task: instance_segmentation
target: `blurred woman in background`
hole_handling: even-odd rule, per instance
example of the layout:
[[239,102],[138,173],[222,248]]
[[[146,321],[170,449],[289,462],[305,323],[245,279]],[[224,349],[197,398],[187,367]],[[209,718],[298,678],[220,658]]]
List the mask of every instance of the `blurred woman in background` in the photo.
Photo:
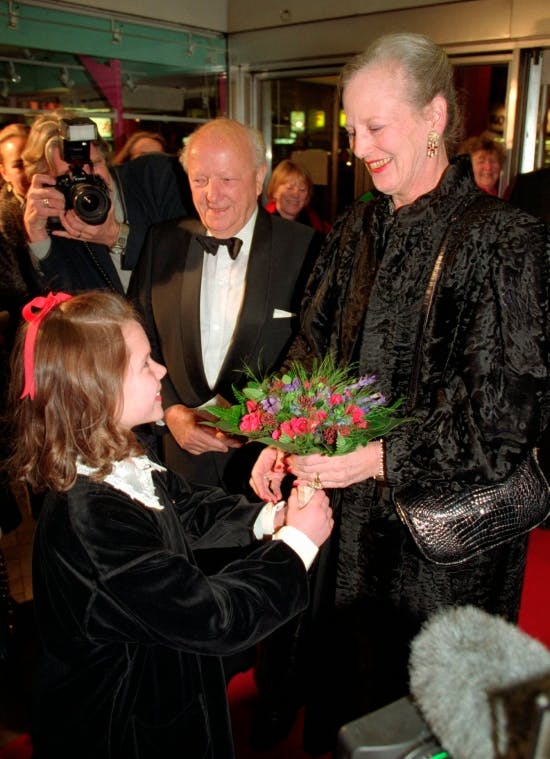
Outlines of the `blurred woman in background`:
[[265,207],[269,213],[276,214],[288,220],[296,221],[311,227],[325,236],[330,231],[331,225],[322,219],[310,205],[313,192],[313,181],[307,169],[293,161],[285,159],[276,166],[269,181],[267,189],[268,202]]
[[11,318],[33,294],[36,287],[34,271],[29,256],[23,222],[23,207],[29,184],[23,168],[22,153],[27,141],[28,129],[24,124],[14,123],[5,127],[0,132],[0,175],[3,181],[0,191],[0,267],[2,274],[0,281],[0,311],[7,311]]
[[166,153],[166,142],[164,138],[160,133],[156,133],[145,131],[138,131],[131,135],[126,141],[124,145],[114,156],[112,160],[112,165],[119,165],[149,153]]
[[460,152],[470,154],[475,182],[478,187],[491,195],[498,196],[500,176],[504,165],[505,155],[503,147],[488,134],[471,137],[462,144]]

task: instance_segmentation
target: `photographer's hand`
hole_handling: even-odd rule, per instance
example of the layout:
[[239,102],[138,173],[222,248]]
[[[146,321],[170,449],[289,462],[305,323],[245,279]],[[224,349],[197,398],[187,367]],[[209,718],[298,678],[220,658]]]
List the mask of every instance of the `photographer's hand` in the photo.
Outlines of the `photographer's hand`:
[[117,240],[119,235],[120,223],[115,220],[113,207],[111,207],[104,223],[99,225],[90,225],[83,221],[72,209],[66,212],[61,219],[64,230],[56,231],[52,232],[53,235],[61,237],[77,239],[86,242],[106,245],[109,249],[114,245]]
[[49,217],[60,217],[64,216],[65,200],[64,195],[55,188],[55,178],[46,174],[35,174],[32,179],[26,198],[23,219],[25,230],[30,243],[39,242],[49,238],[49,233],[47,227],[47,221]]

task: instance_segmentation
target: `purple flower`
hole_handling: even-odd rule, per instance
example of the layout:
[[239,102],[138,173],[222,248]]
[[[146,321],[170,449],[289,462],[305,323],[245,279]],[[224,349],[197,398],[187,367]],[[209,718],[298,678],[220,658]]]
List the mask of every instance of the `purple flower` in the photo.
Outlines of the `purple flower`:
[[297,390],[301,385],[300,379],[298,377],[294,377],[290,383],[283,386],[283,390],[286,392],[291,392]]
[[348,386],[347,390],[353,390],[361,388],[366,387],[374,383],[376,379],[375,375],[365,375],[361,377],[356,382]]
[[269,413],[276,414],[281,410],[281,404],[279,398],[270,396],[259,402],[261,406],[264,411]]

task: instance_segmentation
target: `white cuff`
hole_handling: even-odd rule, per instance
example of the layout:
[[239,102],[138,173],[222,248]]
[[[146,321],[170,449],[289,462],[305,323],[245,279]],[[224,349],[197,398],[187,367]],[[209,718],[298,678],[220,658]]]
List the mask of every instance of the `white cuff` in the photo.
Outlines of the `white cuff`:
[[285,507],[286,503],[285,501],[281,501],[275,504],[271,503],[266,503],[256,518],[253,528],[256,539],[261,539],[266,535],[273,535],[275,528],[274,523],[276,513]]
[[305,533],[290,525],[284,525],[274,534],[273,539],[281,539],[295,551],[301,558],[305,566],[306,570],[310,568],[317,554],[319,549],[309,538]]
[[32,255],[35,259],[39,261],[45,259],[49,255],[51,246],[51,240],[49,236],[47,237],[49,238],[35,242],[29,242],[28,244]]

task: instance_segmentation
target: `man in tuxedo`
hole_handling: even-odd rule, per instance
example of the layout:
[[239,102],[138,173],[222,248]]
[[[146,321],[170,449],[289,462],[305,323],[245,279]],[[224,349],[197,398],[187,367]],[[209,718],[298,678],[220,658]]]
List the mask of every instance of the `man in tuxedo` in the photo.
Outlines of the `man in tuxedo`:
[[169,369],[162,390],[168,434],[164,436],[164,456],[166,464],[195,482],[221,485],[230,492],[244,492],[259,448],[228,437],[215,429],[201,424],[210,403],[234,403],[232,385],[241,386],[247,381],[246,367],[259,376],[277,369],[298,326],[298,314],[302,291],[320,242],[313,229],[267,213],[258,203],[266,173],[265,146],[260,133],[232,119],[219,118],[202,125],[190,137],[180,158],[189,178],[191,193],[200,221],[179,220],[156,225],[150,230],[129,290],[144,315],[155,358]]

